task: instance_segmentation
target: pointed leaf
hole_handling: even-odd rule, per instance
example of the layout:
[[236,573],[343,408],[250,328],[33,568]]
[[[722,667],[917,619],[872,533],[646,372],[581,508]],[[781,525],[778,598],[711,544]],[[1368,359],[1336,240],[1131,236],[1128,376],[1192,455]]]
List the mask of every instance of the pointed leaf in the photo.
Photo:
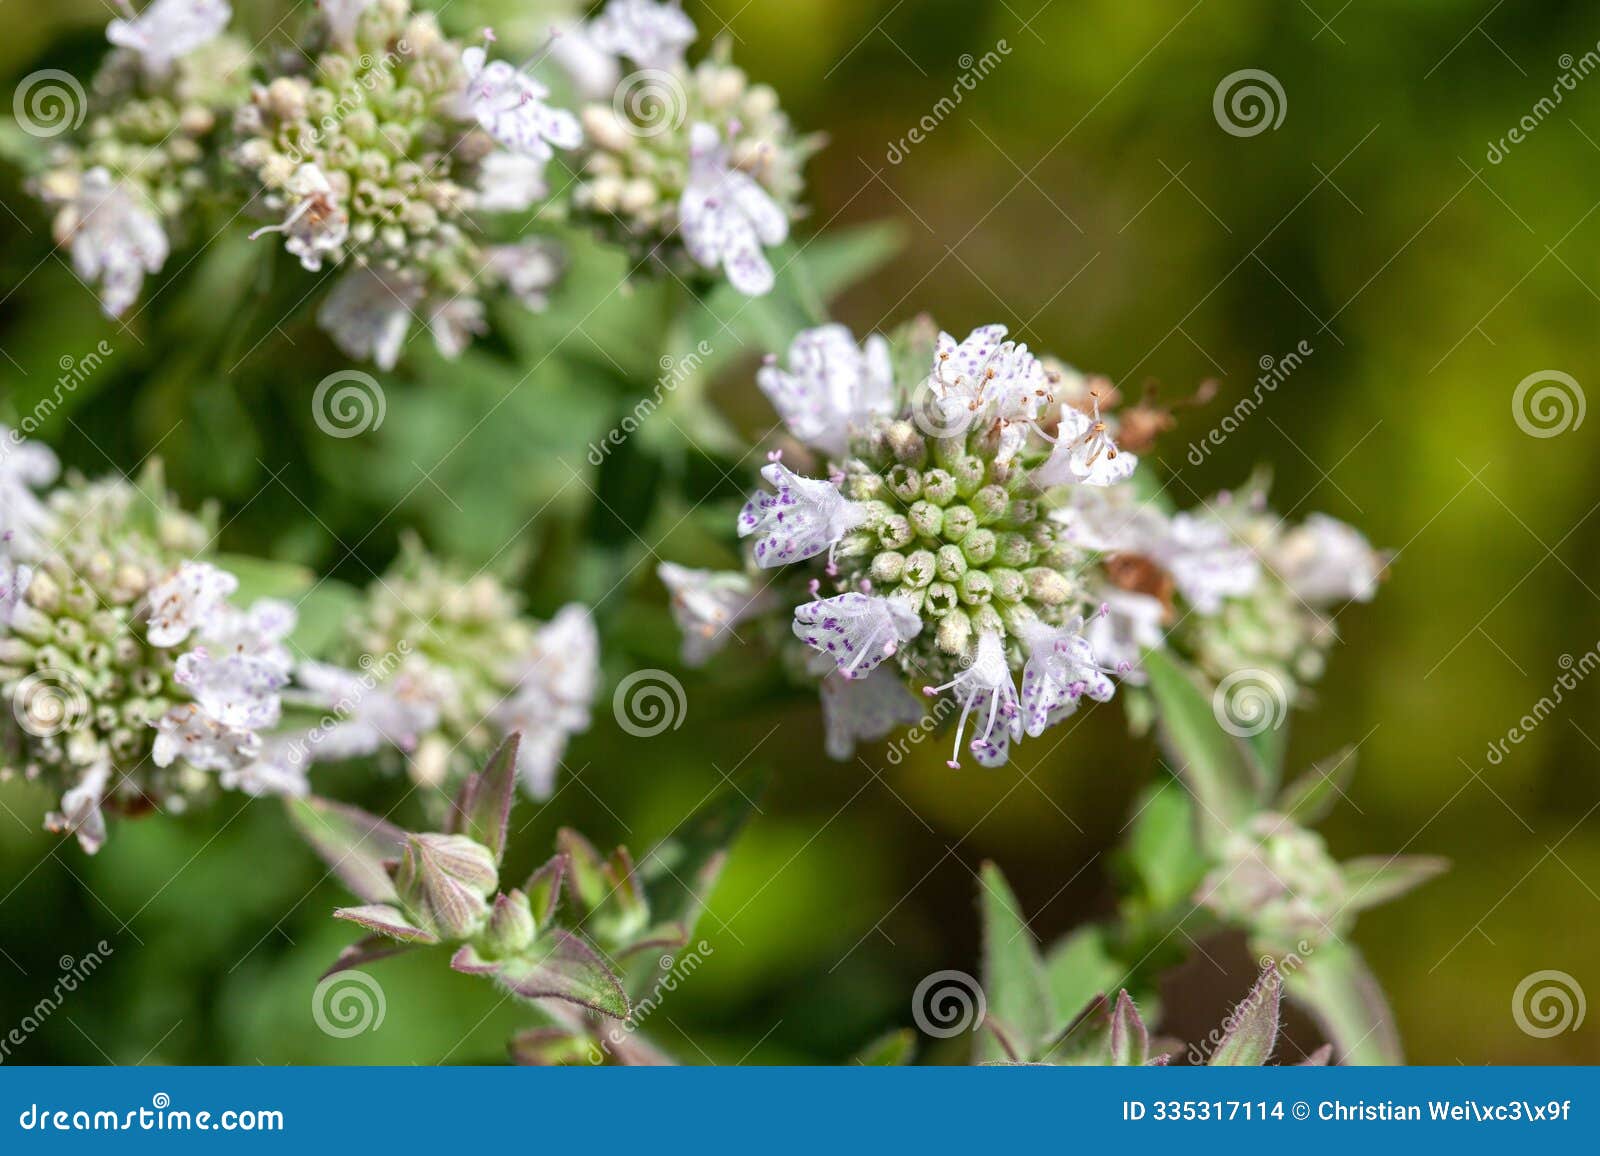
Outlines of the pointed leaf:
[[727,853],[754,812],[765,787],[765,776],[757,773],[741,783],[728,783],[641,859],[638,872],[653,920],[659,924],[676,923],[682,926],[685,939],[691,936],[724,864]]
[[1343,941],[1330,941],[1303,957],[1299,966],[1284,977],[1284,992],[1315,1019],[1332,1048],[1334,1062],[1350,1065],[1397,1065],[1403,1063],[1403,1053],[1395,1029],[1393,1015],[1376,980],[1358,950]]
[[909,1063],[915,1050],[915,1033],[909,1029],[899,1029],[880,1036],[860,1051],[853,1059],[853,1063],[864,1066],[902,1066]]
[[595,950],[575,934],[558,929],[548,933],[521,955],[503,961],[486,961],[470,945],[458,951],[451,964],[456,970],[472,974],[492,974],[507,991],[527,999],[555,998],[572,1002],[613,1018],[624,1019],[630,1014],[630,1005],[619,979],[603,962]]
[[[982,990],[989,1010],[1014,1038],[1020,1055],[1011,1058],[1032,1059],[1055,1027],[1049,985],[1033,934],[1024,919],[1015,896],[997,865],[984,863],[981,873],[982,893],[980,897],[984,937]],[[979,1060],[1007,1058],[993,1036],[979,1036]]]
[[1366,856],[1345,862],[1341,867],[1348,891],[1347,908],[1352,911],[1364,910],[1393,900],[1449,869],[1448,859],[1428,856]]
[[1298,1066],[1328,1066],[1331,1061],[1333,1050],[1331,1045],[1324,1044],[1306,1057]]
[[1355,746],[1346,746],[1332,756],[1317,762],[1303,775],[1287,786],[1280,795],[1275,810],[1303,826],[1314,824],[1326,815],[1338,798],[1345,794],[1353,776],[1356,764]]
[[557,834],[557,846],[567,860],[565,879],[569,892],[586,915],[603,903],[609,891],[604,872],[605,862],[596,849],[582,834],[570,828],[561,828]]
[[1046,955],[1045,968],[1054,1012],[1052,1034],[1059,1034],[1080,1017],[1087,1005],[1124,981],[1126,969],[1112,958],[1106,946],[1104,929],[1094,925],[1087,925],[1076,930],[1055,944]]
[[1264,1066],[1270,1057],[1276,1044],[1280,1022],[1280,997],[1282,982],[1276,966],[1269,961],[1250,993],[1231,1013],[1228,1029],[1209,1060],[1210,1066]]
[[562,884],[570,861],[566,854],[557,854],[530,875],[522,890],[527,896],[537,924],[542,929],[553,919],[560,903]]
[[1197,801],[1199,823],[1208,843],[1213,843],[1241,825],[1264,802],[1266,775],[1245,743],[1223,730],[1213,712],[1212,695],[1201,676],[1163,651],[1148,651],[1143,664],[1159,708],[1159,732],[1178,776]]
[[314,851],[357,897],[368,903],[393,903],[398,897],[385,864],[399,858],[406,834],[397,827],[360,809],[314,796],[288,800],[288,810],[292,823]]
[[349,908],[338,909],[333,913],[335,918],[351,921],[379,934],[403,942],[422,944],[436,944],[439,940],[433,933],[412,923],[397,907],[381,904],[376,904]]
[[320,976],[319,980],[340,971],[353,969],[378,960],[403,953],[411,949],[413,944],[401,943],[380,934],[364,938],[345,948],[336,959],[333,965]]
[[521,735],[514,731],[496,749],[481,772],[468,777],[460,792],[451,818],[453,829],[490,849],[497,864],[503,859],[510,814],[515,791],[517,758]]
[[1144,1066],[1149,1053],[1149,1034],[1145,1024],[1126,989],[1122,989],[1119,993],[1111,1021],[1110,1039],[1111,1065],[1116,1066]]
[[[1159,781],[1144,793],[1135,809],[1124,850],[1117,855],[1117,864],[1132,871],[1142,900],[1151,910],[1162,911],[1186,902],[1201,883],[1211,862],[1199,846],[1194,800],[1177,780],[1162,775]],[[1120,979],[1120,974],[1106,983],[1107,988],[1115,985]]]

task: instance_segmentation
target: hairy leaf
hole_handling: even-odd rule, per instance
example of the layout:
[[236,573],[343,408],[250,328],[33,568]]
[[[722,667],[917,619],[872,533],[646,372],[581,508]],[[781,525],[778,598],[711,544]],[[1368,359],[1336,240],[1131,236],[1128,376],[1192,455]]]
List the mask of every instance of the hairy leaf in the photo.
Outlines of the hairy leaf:
[[398,896],[385,864],[400,858],[406,834],[398,827],[355,807],[312,796],[288,801],[288,812],[293,824],[314,851],[357,897],[368,903],[394,903]]

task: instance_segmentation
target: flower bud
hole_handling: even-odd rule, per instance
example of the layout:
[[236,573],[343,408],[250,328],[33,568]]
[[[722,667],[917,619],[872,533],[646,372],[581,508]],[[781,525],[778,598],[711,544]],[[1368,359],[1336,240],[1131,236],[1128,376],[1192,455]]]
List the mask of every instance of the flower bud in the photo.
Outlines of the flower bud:
[[481,948],[488,958],[503,958],[517,954],[533,942],[538,930],[528,898],[519,889],[496,896],[482,939]]
[[455,941],[470,937],[481,928],[490,911],[486,899],[498,883],[498,871],[491,851],[467,837],[435,834],[409,834],[395,878],[395,886],[408,913],[443,939]]

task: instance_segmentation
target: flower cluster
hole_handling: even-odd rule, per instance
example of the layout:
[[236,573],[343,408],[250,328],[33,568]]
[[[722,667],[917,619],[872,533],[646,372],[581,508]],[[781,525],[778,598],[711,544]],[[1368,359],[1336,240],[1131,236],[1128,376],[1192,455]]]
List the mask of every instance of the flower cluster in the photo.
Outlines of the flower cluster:
[[560,271],[559,254],[547,240],[485,244],[481,215],[529,210],[547,194],[545,168],[556,148],[571,149],[581,138],[574,116],[546,105],[547,90],[503,61],[489,61],[484,47],[465,48],[442,35],[434,15],[413,12],[407,0],[326,4],[311,34],[307,60],[255,87],[234,117],[235,160],[255,181],[253,203],[278,218],[253,235],[281,234],[285,248],[313,273],[328,264],[344,270],[319,311],[319,321],[348,355],[393,367],[415,318],[426,324],[442,354],[455,357],[485,326],[483,295],[503,286],[536,310]]
[[776,275],[764,250],[785,241],[792,221],[800,217],[801,167],[821,141],[797,136],[770,86],[751,83],[744,72],[730,63],[728,44],[719,41],[708,57],[691,67],[683,55],[698,35],[694,25],[676,4],[647,0],[613,0],[597,18],[558,37],[561,58],[584,89],[601,97],[580,110],[585,135],[581,179],[573,195],[575,209],[600,223],[640,261],[647,261],[686,277],[720,269],[738,291],[755,297],[771,290]]
[[[770,360],[756,379],[787,427],[798,470],[777,450],[762,473],[770,488],[755,495],[740,514],[737,532],[750,543],[748,572],[710,573],[669,564],[660,569],[685,638],[684,661],[700,664],[746,621],[792,606],[792,632],[821,684],[830,755],[848,757],[857,739],[875,739],[925,716],[913,690],[933,699],[932,719],[956,718],[955,766],[965,746],[986,766],[1005,762],[1011,743],[1041,734],[1089,700],[1113,697],[1113,677],[1138,682],[1143,652],[1169,644],[1191,651],[1216,678],[1285,650],[1284,679],[1314,677],[1310,655],[1332,635],[1320,610],[1350,598],[1371,597],[1382,562],[1353,529],[1319,516],[1284,534],[1254,497],[1218,502],[1198,513],[1169,513],[1138,495],[1135,455],[1119,444],[1119,418],[1100,406],[1110,387],[1035,355],[992,325],[959,340],[918,323],[892,343],[876,335],[861,343],[838,324],[803,332],[782,364]],[[1249,627],[1287,601],[1267,634]]]
[[[278,725],[293,663],[284,641],[296,622],[293,607],[273,600],[236,605],[237,577],[203,558],[213,533],[208,522],[179,510],[152,469],[136,483],[120,478],[91,483],[75,478],[27,508],[27,533],[10,533],[0,549],[0,687],[10,708],[0,719],[0,757],[6,769],[47,785],[60,796],[60,808],[46,820],[53,830],[75,833],[86,850],[97,850],[106,837],[105,812],[180,811],[211,792],[214,783],[255,793],[303,789],[303,782],[283,782],[262,767],[263,734]],[[16,446],[0,464],[7,496],[25,484],[10,477],[17,459],[36,471],[46,451],[36,446]]]
[[569,736],[586,730],[599,677],[599,642],[589,610],[575,603],[562,609],[546,624],[534,624],[520,615],[517,599],[491,574],[468,575],[442,564],[410,541],[392,569],[374,584],[362,609],[349,626],[341,657],[369,669],[385,672],[382,684],[409,699],[427,702],[436,718],[412,752],[408,770],[417,782],[435,787],[460,778],[508,733],[522,732],[517,771],[525,789],[539,799],[550,795]]
[[93,80],[81,137],[53,148],[45,169],[32,182],[33,191],[55,209],[54,231],[57,242],[69,250],[77,276],[97,287],[106,314],[122,316],[139,295],[145,276],[162,270],[174,241],[193,239],[195,204],[218,190],[213,148],[231,109],[246,92],[250,55],[246,45],[224,32],[231,13],[226,0],[156,0],[138,16],[111,20],[106,36],[115,47]]

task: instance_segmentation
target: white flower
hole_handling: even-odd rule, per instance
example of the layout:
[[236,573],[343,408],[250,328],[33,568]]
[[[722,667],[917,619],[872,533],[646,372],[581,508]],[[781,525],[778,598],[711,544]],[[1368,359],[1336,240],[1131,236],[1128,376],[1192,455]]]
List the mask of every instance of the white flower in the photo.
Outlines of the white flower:
[[505,150],[498,150],[488,155],[481,163],[479,173],[477,207],[492,212],[521,212],[531,207],[548,194],[548,183],[545,176],[546,162],[539,158]]
[[550,92],[543,86],[505,61],[487,61],[486,49],[476,46],[463,50],[462,62],[469,76],[466,98],[469,112],[487,133],[508,150],[546,161],[553,156],[552,145],[565,149],[576,148],[583,140],[578,120],[568,111],[549,108],[545,102]]
[[398,673],[390,682],[380,683],[374,676],[315,661],[303,661],[295,667],[294,701],[329,713],[317,726],[297,736],[309,762],[337,761],[367,756],[390,746],[406,753],[415,749],[422,737],[439,725],[439,706],[419,681],[407,672]]
[[367,9],[371,7],[374,0],[315,0],[334,43],[345,47],[353,44],[356,31],[361,17]]
[[589,609],[574,603],[563,609],[537,632],[532,650],[519,671],[513,672],[514,688],[496,710],[494,721],[503,732],[521,731],[517,771],[526,790],[536,798],[548,798],[569,736],[589,728],[590,710],[599,679],[599,641]]
[[195,703],[184,703],[169,710],[157,723],[157,732],[152,751],[152,760],[157,767],[169,766],[179,759],[200,770],[225,771],[241,769],[258,759],[263,741],[254,730],[227,726],[211,716]]
[[731,166],[728,152],[717,129],[699,121],[690,128],[690,174],[680,199],[679,214],[683,243],[691,258],[706,269],[722,268],[733,286],[748,296],[760,296],[770,291],[775,282],[775,274],[762,248],[782,243],[788,237],[789,221],[783,209],[751,176]]
[[1050,457],[1033,475],[1040,485],[1050,486],[1066,484],[1099,487],[1112,486],[1127,480],[1136,468],[1136,455],[1118,449],[1111,438],[1107,424],[1100,416],[1098,396],[1094,396],[1092,417],[1070,406],[1062,406],[1057,438]]
[[281,691],[288,682],[292,659],[283,641],[292,630],[297,619],[292,605],[274,600],[260,600],[247,612],[223,604],[212,613],[200,629],[200,645],[179,658],[173,679],[191,695],[205,713],[224,727],[257,730],[277,725],[281,712]]
[[1022,719],[1014,683],[1008,666],[1003,644],[996,633],[986,632],[979,636],[971,664],[951,681],[940,686],[923,687],[929,697],[948,691],[962,709],[955,737],[953,754],[947,765],[958,770],[962,739],[969,716],[976,716],[977,730],[969,746],[981,766],[1001,766],[1007,761],[1010,743],[1023,737]]
[[684,62],[684,51],[697,38],[697,30],[693,22],[677,4],[646,0],[610,0],[601,14],[589,22],[587,31],[589,38],[596,47],[612,56],[627,58],[642,68],[670,70],[680,68]]
[[758,536],[754,546],[754,558],[762,568],[772,568],[807,559],[832,549],[843,535],[866,516],[862,508],[847,500],[833,482],[800,477],[775,460],[762,469],[762,475],[774,488],[775,492],[758,491],[745,505],[738,518],[739,537]]
[[1030,654],[1023,672],[1021,696],[1025,733],[1037,738],[1045,729],[1077,709],[1079,699],[1086,695],[1093,700],[1104,702],[1114,695],[1114,685],[1101,669],[1091,644],[1084,636],[1084,620],[1080,617],[1075,617],[1063,626],[1051,627],[1036,621],[1020,624],[1019,632]]
[[152,75],[164,75],[174,61],[216,38],[226,27],[231,17],[231,9],[226,0],[156,0],[135,17],[126,0],[123,7],[130,12],[129,19],[114,18],[107,27],[107,39],[114,45],[131,50],[138,54],[145,70]]
[[147,637],[152,646],[171,647],[181,644],[195,631],[204,632],[216,619],[226,601],[238,588],[238,580],[231,574],[207,563],[184,562],[171,577],[151,588],[148,594],[149,618]]
[[602,49],[594,42],[587,24],[580,20],[555,24],[549,50],[551,56],[566,73],[579,96],[587,102],[611,98],[622,77],[622,69],[616,56]]
[[1160,600],[1151,596],[1114,587],[1107,587],[1100,592],[1100,610],[1089,618],[1084,631],[1099,666],[1118,672],[1123,681],[1140,686],[1147,678],[1139,669],[1144,651],[1159,648],[1164,642],[1163,624],[1166,612]]
[[904,603],[895,599],[851,592],[798,606],[794,613],[793,632],[802,642],[832,659],[841,675],[848,679],[864,678],[904,643],[916,637],[922,629],[921,618]]
[[548,306],[548,290],[558,282],[564,269],[563,251],[551,241],[531,240],[513,244],[491,246],[488,255],[488,266],[525,307],[535,312],[542,311]]
[[420,287],[400,279],[385,277],[370,267],[352,268],[340,278],[321,305],[317,316],[318,324],[329,333],[338,347],[349,357],[371,360],[384,370],[393,369],[423,295]]
[[923,718],[923,706],[893,670],[878,669],[865,678],[846,678],[830,671],[819,685],[825,732],[825,749],[830,757],[842,761],[853,755],[856,743],[881,739],[897,727],[917,723]]
[[664,561],[656,572],[669,591],[672,616],[683,635],[682,660],[687,667],[701,666],[732,637],[736,626],[748,618],[765,613],[776,601],[770,591],[756,588],[751,578],[743,573],[691,569]]
[[888,415],[894,408],[892,368],[888,343],[879,335],[871,336],[859,347],[849,329],[836,323],[802,331],[789,346],[787,370],[771,362],[757,371],[757,382],[793,435],[804,444],[838,457],[845,454],[850,433],[876,416]]
[[975,422],[998,424],[1000,434],[996,460],[1002,464],[1009,461],[1024,444],[1030,428],[1036,427],[1041,406],[1053,400],[1049,378],[1042,364],[1021,344],[1005,340],[1006,328],[1001,325],[987,325],[974,330],[959,344],[949,333],[940,332],[929,384],[940,407],[944,422],[961,429]]
[[1298,598],[1307,603],[1326,605],[1352,600],[1369,601],[1375,596],[1384,561],[1363,535],[1349,525],[1323,514],[1311,514],[1302,525],[1284,534],[1268,555],[1268,565]]
[[1131,486],[1076,486],[1071,489],[1069,503],[1051,512],[1050,518],[1064,527],[1069,542],[1086,550],[1107,554],[1127,553],[1142,554],[1151,553],[1167,534],[1167,517],[1154,504],[1141,500]]
[[101,805],[110,782],[111,770],[109,762],[102,761],[96,763],[87,770],[76,785],[65,792],[61,800],[61,811],[48,813],[45,820],[45,828],[55,834],[73,833],[84,851],[89,854],[95,854],[105,842],[107,831]]
[[238,768],[223,768],[218,773],[218,783],[225,789],[239,791],[253,797],[274,796],[300,797],[310,792],[308,774],[309,767],[308,750],[301,735],[272,735],[263,740],[258,756],[252,761]]
[[10,630],[14,624],[18,607],[24,605],[24,599],[32,578],[32,569],[26,565],[14,564],[0,555],[0,631]]
[[75,194],[55,219],[56,241],[70,247],[75,272],[86,282],[98,282],[102,309],[111,317],[120,317],[137,298],[146,275],[160,271],[169,253],[169,242],[159,220],[103,167],[94,167],[82,175]]
[[42,444],[25,439],[19,433],[0,423],[0,555],[31,557],[43,549],[43,537],[54,523],[54,517],[33,491],[51,484],[59,474],[59,463],[54,453]]
[[454,360],[470,345],[473,338],[483,333],[487,328],[483,302],[473,297],[460,296],[428,306],[427,325],[439,353],[448,359]]
[[1203,614],[1216,614],[1226,598],[1248,595],[1260,580],[1260,566],[1252,550],[1238,542],[1224,523],[1212,516],[1179,512],[1169,520],[1165,538],[1153,546],[1152,555],[1171,575],[1179,591],[1195,610]]
[[298,257],[306,271],[320,271],[325,255],[337,257],[349,234],[349,217],[339,204],[329,180],[317,165],[301,164],[290,178],[286,187],[295,204],[281,224],[262,227],[250,234],[251,241],[268,233],[278,232],[286,234],[285,248],[291,254]]

